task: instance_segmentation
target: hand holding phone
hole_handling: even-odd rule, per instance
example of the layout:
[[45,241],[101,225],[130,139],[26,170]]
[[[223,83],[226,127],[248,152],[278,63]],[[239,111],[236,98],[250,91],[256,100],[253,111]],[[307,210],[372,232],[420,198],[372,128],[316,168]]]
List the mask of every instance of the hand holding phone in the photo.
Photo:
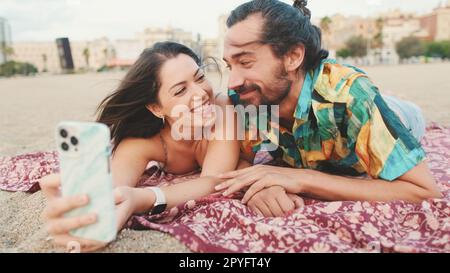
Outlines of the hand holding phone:
[[110,161],[111,150],[110,141],[110,133],[108,127],[100,123],[84,122],[73,122],[68,121],[58,124],[56,131],[56,136],[57,148],[60,161],[61,183],[61,188],[63,197],[76,196],[85,194],[89,196],[89,203],[87,206],[75,209],[65,214],[65,217],[74,217],[81,216],[93,213],[97,214],[97,222],[91,225],[76,229],[71,231],[70,234],[76,237],[108,243],[115,239],[117,231],[117,227]]

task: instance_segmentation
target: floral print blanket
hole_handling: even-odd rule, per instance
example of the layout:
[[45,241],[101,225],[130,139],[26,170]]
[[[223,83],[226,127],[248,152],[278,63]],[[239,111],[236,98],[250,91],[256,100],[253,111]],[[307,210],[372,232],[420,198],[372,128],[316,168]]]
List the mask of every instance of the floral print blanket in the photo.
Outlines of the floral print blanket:
[[[260,218],[237,199],[228,199],[216,194],[194,201],[188,202],[160,215],[152,216],[133,216],[128,223],[129,228],[141,230],[151,229],[169,233],[195,252],[445,252],[450,253],[450,128],[444,128],[437,125],[428,127],[426,136],[422,142],[428,157],[428,163],[444,195],[444,199],[435,199],[416,204],[399,201],[389,203],[377,202],[325,202],[307,199],[305,206],[282,218]],[[57,158],[55,152],[42,152],[11,157],[0,158],[0,189],[7,191],[17,191],[34,192],[39,190],[38,180],[43,176],[58,171]],[[140,181],[140,186],[161,185],[181,182],[199,175],[193,174],[180,177],[164,173],[156,167],[150,167]]]

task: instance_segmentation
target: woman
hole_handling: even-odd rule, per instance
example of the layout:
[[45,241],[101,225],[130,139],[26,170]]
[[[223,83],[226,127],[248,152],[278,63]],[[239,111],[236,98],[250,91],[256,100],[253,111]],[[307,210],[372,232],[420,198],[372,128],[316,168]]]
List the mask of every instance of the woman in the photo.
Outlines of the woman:
[[[228,101],[226,96],[214,97],[212,89],[201,69],[201,61],[191,49],[177,43],[167,42],[156,44],[153,48],[145,50],[127,74],[118,89],[112,94],[103,100],[99,107],[100,114],[98,120],[110,127],[114,146],[112,162],[113,182],[116,189],[115,193],[118,224],[120,230],[132,214],[148,212],[155,205],[156,193],[149,189],[135,187],[150,161],[157,161],[166,172],[184,174],[201,169],[200,178],[179,184],[162,188],[168,208],[215,192],[214,187],[223,180],[215,177],[219,174],[234,170],[238,167],[247,167],[248,163],[239,163],[239,144],[235,137],[229,140],[225,138],[226,131],[215,129],[228,127],[227,122],[234,121],[234,114],[225,114],[223,122],[216,118],[215,110],[224,109]],[[96,222],[95,214],[72,218],[64,218],[63,215],[69,211],[86,205],[89,201],[87,196],[59,197],[59,189],[60,182],[59,176],[53,175],[42,179],[41,187],[48,200],[43,216],[48,231],[57,245],[66,246],[73,241],[79,242],[83,251],[90,251],[103,247],[101,243],[72,237],[68,234],[70,230],[89,225]],[[295,195],[288,195],[290,202],[285,204],[285,212],[292,211],[302,198]],[[213,137],[195,140],[191,137],[181,137],[206,130],[213,132]],[[182,133],[177,126],[181,124],[185,125]],[[175,112],[182,112],[181,116],[171,114]],[[222,160],[217,160],[218,154]],[[179,109],[188,110],[183,112]]]

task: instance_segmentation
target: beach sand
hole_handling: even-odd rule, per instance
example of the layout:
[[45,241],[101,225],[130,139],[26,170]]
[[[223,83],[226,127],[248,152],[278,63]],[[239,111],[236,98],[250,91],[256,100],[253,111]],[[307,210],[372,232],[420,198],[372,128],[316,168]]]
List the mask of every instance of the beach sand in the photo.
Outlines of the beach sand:
[[[26,78],[0,79],[0,156],[8,156],[38,151],[54,150],[53,130],[60,120],[78,120],[93,121],[96,105],[116,87],[124,73],[102,73],[100,74],[66,75],[48,75]],[[381,91],[414,102],[422,108],[427,119],[450,127],[450,78],[448,74],[450,63],[437,64],[390,66],[382,66],[363,68],[377,85]],[[62,252],[54,247],[46,240],[47,235],[39,218],[45,203],[41,191],[34,194],[20,193],[12,193],[0,191],[0,252]],[[140,231],[124,230],[118,235],[118,239],[101,252],[190,252],[187,248],[169,235],[154,231]],[[211,81],[220,86],[218,75],[211,75]],[[226,75],[224,75],[222,86],[226,80]]]

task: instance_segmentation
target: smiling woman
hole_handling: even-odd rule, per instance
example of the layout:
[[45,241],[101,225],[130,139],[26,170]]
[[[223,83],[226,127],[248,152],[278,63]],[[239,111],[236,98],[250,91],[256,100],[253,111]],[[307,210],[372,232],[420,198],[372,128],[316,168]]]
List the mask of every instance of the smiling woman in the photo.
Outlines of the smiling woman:
[[[201,68],[201,60],[192,50],[183,45],[171,42],[156,43],[152,48],[145,50],[127,74],[116,91],[104,99],[100,104],[98,122],[104,123],[110,128],[114,145],[112,164],[113,183],[116,187],[116,206],[118,221],[117,226],[120,230],[133,213],[143,213],[158,214],[167,209],[190,200],[194,200],[214,192],[214,187],[222,180],[213,176],[236,169],[239,159],[239,148],[237,140],[175,139],[171,128],[184,117],[170,115],[175,107],[184,106],[196,121],[188,130],[215,125],[216,121],[212,107],[225,107],[228,102],[227,97],[214,97],[212,89]],[[64,246],[71,241],[78,241],[85,252],[105,246],[99,243],[69,236],[68,232],[73,229],[92,224],[95,219],[86,217],[68,218],[61,217],[67,212],[86,205],[88,201],[86,196],[59,197],[58,188],[61,180],[57,174],[42,179],[41,186],[49,201],[44,212],[44,218],[49,232],[55,239],[56,244]],[[201,177],[180,184],[159,188],[136,188],[139,180],[151,161],[157,161],[164,171],[174,174],[187,174],[201,169]],[[218,120],[226,126],[227,122],[234,119],[234,112]],[[217,155],[221,156],[221,160],[217,161]]]

